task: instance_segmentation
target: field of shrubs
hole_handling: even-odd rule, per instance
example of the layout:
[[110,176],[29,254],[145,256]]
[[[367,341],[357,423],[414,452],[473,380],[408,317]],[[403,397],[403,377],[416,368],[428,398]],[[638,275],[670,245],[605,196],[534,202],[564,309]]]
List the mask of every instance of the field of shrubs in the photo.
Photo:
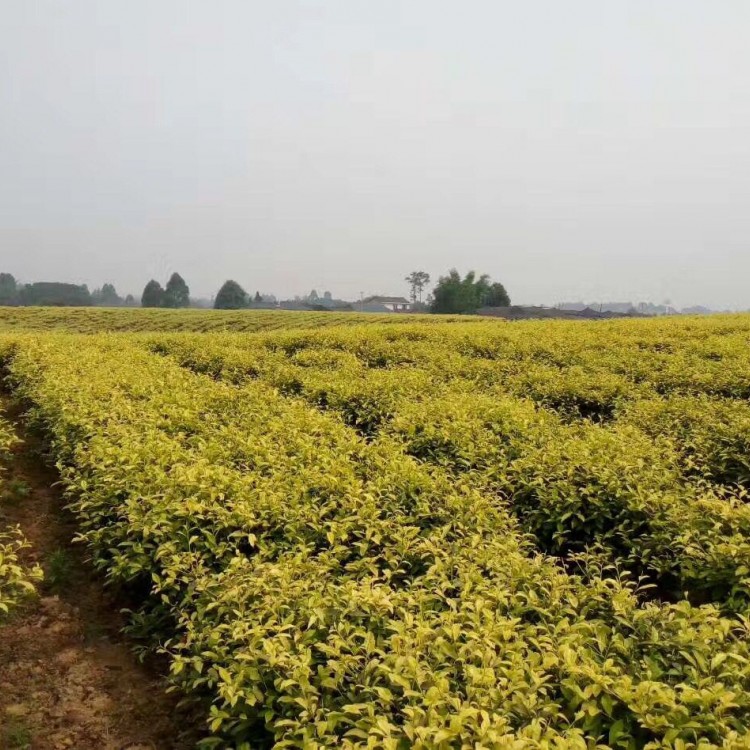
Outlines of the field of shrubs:
[[242,310],[232,311],[199,309],[59,307],[0,307],[0,331],[63,331],[76,333],[177,331],[190,332],[252,332],[301,328],[359,325],[400,324],[418,321],[426,323],[466,322],[467,317],[400,314],[379,314],[348,312],[299,312],[275,309]]
[[21,331],[0,333],[0,353],[11,394],[27,406],[27,419],[44,435],[96,567],[141,604],[129,626],[138,643],[167,655],[172,683],[205,705],[210,747],[325,748],[748,748],[750,736],[750,316],[581,323],[412,320],[314,328],[293,313],[269,313],[290,322],[279,330],[265,313],[243,313],[243,331],[171,333],[190,324],[154,326],[151,332],[85,335]]

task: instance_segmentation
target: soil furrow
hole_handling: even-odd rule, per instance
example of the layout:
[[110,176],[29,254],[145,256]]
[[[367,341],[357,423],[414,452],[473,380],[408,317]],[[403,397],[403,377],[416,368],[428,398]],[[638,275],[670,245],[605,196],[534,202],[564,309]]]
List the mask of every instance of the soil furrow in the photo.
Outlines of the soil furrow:
[[2,479],[3,492],[0,496],[0,527],[19,524],[31,545],[26,561],[40,563],[46,572],[39,596],[25,605],[0,626],[0,749],[5,750],[163,750],[183,750],[194,747],[199,736],[194,719],[178,706],[178,697],[166,694],[166,684],[155,664],[141,664],[121,634],[123,623],[120,604],[85,560],[85,550],[71,541],[76,533],[73,519],[63,508],[64,502],[55,484],[57,475],[43,460],[40,441],[26,430],[17,409],[6,396],[0,399],[0,413],[15,426],[22,441],[15,449]]

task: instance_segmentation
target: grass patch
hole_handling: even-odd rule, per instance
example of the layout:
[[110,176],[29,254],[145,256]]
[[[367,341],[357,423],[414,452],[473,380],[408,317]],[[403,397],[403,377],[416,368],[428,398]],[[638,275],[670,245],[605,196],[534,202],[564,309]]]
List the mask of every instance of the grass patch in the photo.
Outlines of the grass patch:
[[21,719],[15,718],[11,718],[2,733],[3,741],[3,747],[7,747],[10,750],[28,750],[31,748],[32,736],[30,729]]
[[6,506],[16,506],[31,495],[31,488],[25,481],[18,479],[13,479],[3,482],[2,490],[0,493],[0,499]]
[[54,593],[58,593],[64,589],[71,583],[74,572],[74,563],[71,555],[66,549],[58,548],[49,555],[46,561],[45,568],[45,587],[50,591]]

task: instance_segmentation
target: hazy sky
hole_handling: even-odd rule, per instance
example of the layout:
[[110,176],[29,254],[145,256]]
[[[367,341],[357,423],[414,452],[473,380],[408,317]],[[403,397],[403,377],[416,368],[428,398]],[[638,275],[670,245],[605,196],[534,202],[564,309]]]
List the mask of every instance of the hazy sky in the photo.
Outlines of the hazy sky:
[[750,308],[750,3],[745,0],[339,0],[0,0],[0,267],[25,280],[66,280],[98,285],[107,280],[138,295],[146,281],[179,270],[196,294],[209,295],[228,277],[248,288],[284,295],[329,289],[337,296],[406,292],[403,275],[418,268],[437,276],[453,266],[488,273],[505,283],[515,302],[539,302],[599,298]]

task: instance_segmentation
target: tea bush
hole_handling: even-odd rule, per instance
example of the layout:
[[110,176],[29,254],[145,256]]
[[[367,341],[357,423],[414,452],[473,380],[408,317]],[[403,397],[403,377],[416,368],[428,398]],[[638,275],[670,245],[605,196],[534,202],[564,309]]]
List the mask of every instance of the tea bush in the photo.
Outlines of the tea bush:
[[[614,387],[612,418],[600,424],[542,398],[521,399],[492,372],[494,336],[471,327],[402,326],[402,335],[380,329],[236,337],[12,336],[1,342],[15,393],[30,405],[30,417],[46,436],[93,560],[114,581],[149,593],[132,623],[160,640],[175,684],[207,701],[207,721],[216,743],[229,747],[581,747],[745,747],[750,729],[750,645],[743,601],[743,509],[683,468],[679,440],[653,440],[634,418],[618,419],[648,386]],[[716,576],[715,605],[660,601],[637,575],[637,561],[644,570],[662,566],[703,594],[703,576]],[[539,342],[532,355],[547,367],[566,352],[544,353]],[[572,356],[582,361],[586,347],[580,343]]]
[[748,515],[742,474],[748,318],[733,316],[703,320],[623,321],[601,324],[411,323],[242,334],[5,335],[0,342],[13,390],[30,405],[29,417],[46,436],[79,526],[96,564],[111,580],[145,596],[131,624],[159,642],[177,687],[204,700],[213,745],[240,748],[738,748],[750,746],[750,640],[748,636]]
[[[0,529],[0,622],[25,599],[36,592],[35,584],[43,576],[38,565],[25,565],[20,557],[29,546],[19,527],[15,527]],[[0,495],[4,483],[3,464],[8,461],[10,449],[17,441],[10,426],[0,418]]]

